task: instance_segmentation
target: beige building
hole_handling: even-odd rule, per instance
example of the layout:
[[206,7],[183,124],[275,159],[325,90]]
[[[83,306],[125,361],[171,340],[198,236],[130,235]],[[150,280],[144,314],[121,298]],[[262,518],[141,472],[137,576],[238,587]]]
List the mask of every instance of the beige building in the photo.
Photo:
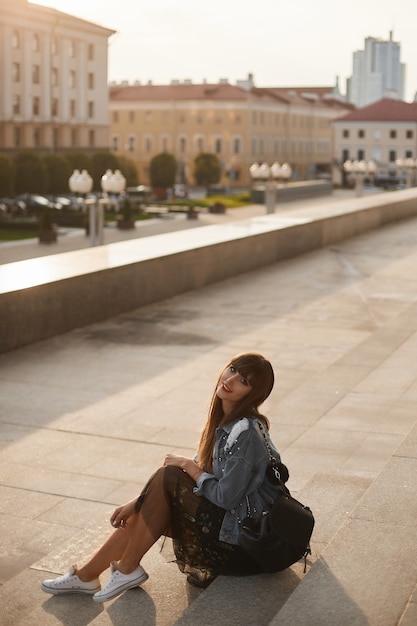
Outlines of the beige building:
[[354,110],[333,122],[335,182],[340,182],[343,165],[347,160],[372,160],[376,163],[379,175],[384,176],[395,170],[397,159],[415,159],[417,155],[417,102],[409,103],[392,99],[382,99],[377,102],[362,108]]
[[222,183],[231,186],[246,186],[250,182],[249,167],[254,162],[289,162],[297,179],[313,178],[321,172],[330,172],[332,156],[331,135],[331,121],[352,108],[329,88],[256,88],[250,76],[236,86],[223,79],[217,84],[194,84],[190,81],[174,81],[169,85],[114,84],[110,86],[110,149],[120,155],[128,156],[136,162],[142,183],[149,183],[149,164],[152,157],[161,152],[170,152],[176,157],[179,164],[178,182],[193,183],[193,159],[201,152],[216,153],[222,165]]
[[25,0],[0,0],[0,151],[12,152],[18,149],[35,149],[41,151],[58,151],[107,149],[109,141],[107,70],[108,40],[114,31],[49,8],[30,3]]

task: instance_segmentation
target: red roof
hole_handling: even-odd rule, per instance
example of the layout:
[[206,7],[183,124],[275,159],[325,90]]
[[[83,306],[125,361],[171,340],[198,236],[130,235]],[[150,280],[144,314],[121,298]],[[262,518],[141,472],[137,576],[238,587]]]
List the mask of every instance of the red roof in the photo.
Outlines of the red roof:
[[111,85],[109,92],[111,101],[165,100],[239,100],[243,101],[248,99],[251,93],[229,83],[209,84],[175,83],[168,85],[154,85],[150,84],[142,85]]
[[388,122],[407,121],[417,122],[417,102],[409,103],[399,100],[385,98],[365,107],[359,108],[336,120],[338,122],[371,121],[384,121]]

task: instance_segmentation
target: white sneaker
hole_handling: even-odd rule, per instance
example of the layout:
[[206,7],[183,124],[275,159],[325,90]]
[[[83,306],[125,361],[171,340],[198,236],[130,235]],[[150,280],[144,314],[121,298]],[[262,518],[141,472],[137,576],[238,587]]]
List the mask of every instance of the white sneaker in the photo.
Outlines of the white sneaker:
[[104,602],[117,596],[127,590],[135,587],[146,581],[148,579],[148,575],[140,565],[130,574],[125,574],[116,569],[117,562],[112,562],[110,565],[110,576],[109,580],[102,590],[93,595],[93,600],[96,602]]
[[50,579],[44,580],[41,584],[41,588],[44,592],[55,595],[74,593],[92,595],[101,589],[99,578],[89,582],[81,581],[79,577],[75,574],[75,566],[71,566],[67,573],[54,579]]

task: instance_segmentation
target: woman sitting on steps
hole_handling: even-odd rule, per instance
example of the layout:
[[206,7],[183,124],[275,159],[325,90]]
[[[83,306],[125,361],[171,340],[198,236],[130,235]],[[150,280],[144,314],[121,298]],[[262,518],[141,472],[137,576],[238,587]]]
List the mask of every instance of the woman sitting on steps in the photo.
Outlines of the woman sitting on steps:
[[[257,410],[273,390],[274,374],[270,362],[257,353],[247,353],[233,357],[219,376],[211,401],[208,418],[202,433],[195,460],[171,454],[167,455],[161,468],[153,474],[139,497],[115,509],[110,519],[111,525],[116,529],[93,557],[81,567],[72,566],[67,574],[54,579],[44,580],[41,587],[44,592],[56,595],[71,593],[92,595],[95,602],[110,600],[126,590],[142,584],[149,577],[140,563],[144,555],[161,536],[171,537],[178,566],[188,577],[188,582],[205,588],[217,575],[250,575],[261,572],[260,566],[238,545],[240,522],[249,514],[257,520],[269,508],[277,494],[277,485],[270,482],[265,474],[270,460],[265,445],[256,428],[256,422],[260,420],[267,432],[269,420]],[[110,566],[110,576],[106,585],[101,589],[99,577]],[[278,461],[281,457],[271,441],[271,447]]]

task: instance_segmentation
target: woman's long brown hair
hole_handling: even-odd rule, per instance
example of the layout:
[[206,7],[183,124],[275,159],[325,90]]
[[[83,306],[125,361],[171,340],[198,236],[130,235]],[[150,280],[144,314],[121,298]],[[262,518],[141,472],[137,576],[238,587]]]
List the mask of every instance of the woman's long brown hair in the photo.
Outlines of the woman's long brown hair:
[[[206,471],[212,471],[213,454],[215,442],[216,429],[240,417],[256,417],[263,420],[267,428],[269,428],[269,420],[258,412],[258,408],[271,393],[274,383],[274,373],[270,362],[261,355],[256,353],[246,353],[235,356],[222,371],[217,381],[210,405],[208,419],[201,435],[198,451],[198,464]],[[231,364],[244,377],[250,382],[251,388],[249,394],[233,407],[232,411],[226,416],[223,412],[221,400],[216,393],[222,374]]]

